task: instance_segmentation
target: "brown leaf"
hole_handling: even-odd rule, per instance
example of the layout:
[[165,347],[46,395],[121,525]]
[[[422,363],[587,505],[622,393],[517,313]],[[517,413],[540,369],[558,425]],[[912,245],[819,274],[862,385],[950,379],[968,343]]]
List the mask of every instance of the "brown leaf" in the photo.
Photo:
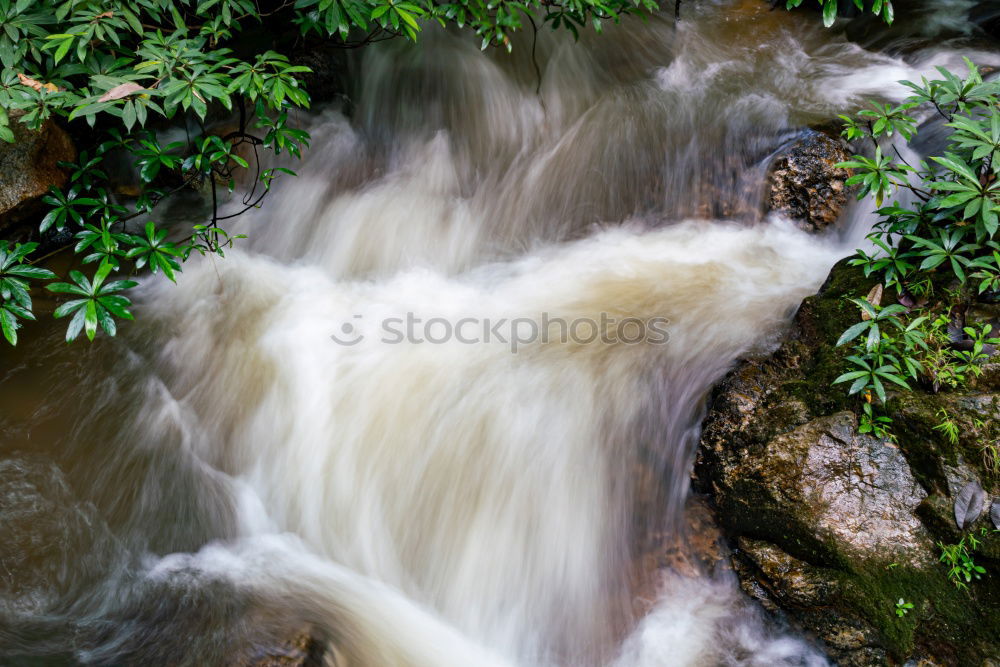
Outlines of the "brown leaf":
[[109,90],[99,98],[99,102],[105,102],[120,99],[126,97],[139,91],[144,90],[143,86],[133,82],[127,82],[116,86]]
[[110,18],[114,16],[114,13],[111,11],[106,11],[96,16],[95,19],[106,18]]
[[60,89],[52,83],[43,83],[33,79],[19,72],[17,73],[20,83],[30,87],[37,91],[44,89],[50,92],[56,92]]
[[[866,298],[869,303],[876,307],[880,305],[883,292],[883,287],[880,282],[871,289]],[[862,320],[865,321],[872,319],[870,316],[865,310],[862,313]]]
[[30,78],[19,72],[17,72],[18,78],[21,84],[28,86],[39,92],[42,88],[42,83]]

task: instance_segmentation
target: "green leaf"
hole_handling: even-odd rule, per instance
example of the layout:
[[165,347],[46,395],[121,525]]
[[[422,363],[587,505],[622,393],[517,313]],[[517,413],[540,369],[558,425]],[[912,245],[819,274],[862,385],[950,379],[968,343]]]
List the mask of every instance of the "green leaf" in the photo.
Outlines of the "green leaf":
[[83,307],[88,301],[87,299],[77,299],[61,304],[53,313],[53,317],[56,319],[60,319],[70,314]]
[[871,326],[871,321],[862,321],[852,326],[844,332],[838,340],[836,346],[838,347],[858,337],[863,332]]
[[78,336],[84,325],[86,309],[81,307],[77,310],[75,315],[72,319],[67,329],[66,338],[66,342],[69,343],[73,341]]
[[73,42],[73,37],[69,35],[69,38],[65,39],[61,42],[54,55],[54,59],[56,64],[65,57],[72,46]]
[[46,285],[46,289],[55,293],[62,293],[75,294],[83,296],[89,296],[88,291],[83,289],[79,286],[68,283],[55,283]]
[[829,27],[832,26],[836,19],[837,15],[837,0],[824,0],[823,11],[823,22],[825,27]]
[[131,131],[136,122],[136,111],[134,103],[131,101],[127,101],[122,108],[122,121],[128,131]]
[[5,308],[0,309],[0,327],[5,338],[12,346],[16,346],[17,342],[17,334],[18,324],[13,314]]
[[108,311],[99,305],[96,305],[96,310],[98,321],[102,329],[110,336],[116,336],[117,328],[113,318],[109,315]]
[[84,309],[85,315],[84,324],[86,337],[92,341],[95,337],[98,324],[96,302],[93,300],[88,300]]
[[833,384],[836,384],[860,378],[864,378],[869,375],[868,371],[854,371],[843,374],[833,381]]
[[56,274],[49,270],[43,268],[24,265],[19,265],[10,268],[5,272],[8,274],[30,279],[41,280],[49,280],[57,278]]

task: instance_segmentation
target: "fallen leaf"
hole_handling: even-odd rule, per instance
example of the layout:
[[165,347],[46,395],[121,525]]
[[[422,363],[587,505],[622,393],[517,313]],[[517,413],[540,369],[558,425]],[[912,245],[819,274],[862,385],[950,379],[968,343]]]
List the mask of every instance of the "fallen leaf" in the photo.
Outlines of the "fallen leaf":
[[[880,282],[871,289],[866,298],[867,301],[874,306],[878,307],[880,304],[883,292],[883,287]],[[872,319],[870,316],[865,310],[862,313],[862,320],[865,321]]]
[[56,92],[60,89],[52,83],[43,83],[33,79],[19,72],[17,73],[20,83],[30,87],[37,91],[44,89],[50,92]]
[[127,82],[116,86],[109,90],[99,98],[99,102],[105,102],[120,99],[126,97],[139,91],[144,90],[143,86],[133,82]]
[[36,90],[41,90],[42,84],[39,82],[26,76],[22,73],[18,72],[17,75],[20,82],[24,85],[31,87]]
[[974,480],[965,485],[956,498],[954,506],[954,511],[956,523],[959,529],[963,530],[976,521],[982,513],[984,502],[986,498],[985,493],[978,481]]
[[959,343],[967,338],[964,329],[966,325],[966,320],[962,311],[955,309],[949,322],[946,329],[951,343]]

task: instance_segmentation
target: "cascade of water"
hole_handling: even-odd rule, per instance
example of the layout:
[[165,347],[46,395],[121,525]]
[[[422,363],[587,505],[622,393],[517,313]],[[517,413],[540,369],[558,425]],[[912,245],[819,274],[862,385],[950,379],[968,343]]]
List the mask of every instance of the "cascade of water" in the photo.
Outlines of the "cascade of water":
[[[313,623],[351,665],[575,665],[824,664],[814,648],[769,630],[725,575],[660,573],[649,614],[636,614],[635,544],[656,530],[683,542],[688,481],[705,393],[740,356],[769,347],[798,304],[865,232],[864,210],[825,239],[759,213],[768,158],[804,124],[827,119],[871,95],[902,96],[895,82],[931,65],[959,61],[953,52],[909,62],[865,51],[803,18],[727,2],[697,4],[679,28],[659,19],[574,43],[541,33],[537,47],[539,79],[524,47],[511,58],[486,55],[457,35],[429,32],[421,47],[386,44],[366,53],[352,118],[331,109],[311,121],[315,142],[296,178],[280,186],[266,207],[240,223],[252,238],[247,250],[187,265],[177,288],[151,282],[142,288],[140,321],[123,342],[95,350],[91,363],[125,356],[97,396],[90,396],[66,444],[68,475],[90,500],[73,510],[100,528],[81,538],[89,552],[55,600],[29,596],[2,607],[5,645],[25,654],[70,652],[81,660],[201,662],[246,655],[261,628],[278,635],[304,620]],[[637,485],[637,469],[660,481],[652,496]],[[120,405],[143,405],[138,415],[122,424],[115,416]]]

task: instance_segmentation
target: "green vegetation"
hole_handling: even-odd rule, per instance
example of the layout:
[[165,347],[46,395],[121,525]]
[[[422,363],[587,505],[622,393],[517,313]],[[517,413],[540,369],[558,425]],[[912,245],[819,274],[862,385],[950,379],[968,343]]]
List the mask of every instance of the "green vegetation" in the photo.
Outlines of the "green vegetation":
[[[65,189],[55,188],[43,199],[49,207],[37,230],[47,239],[54,232],[72,233],[81,264],[68,281],[49,285],[50,291],[83,297],[57,309],[56,318],[71,314],[66,339],[71,342],[82,331],[92,340],[99,329],[114,336],[117,318],[131,319],[129,299],[120,293],[137,284],[131,280],[108,281],[110,274],[162,273],[171,281],[192,252],[222,254],[235,241],[219,223],[240,214],[219,215],[220,188],[233,192],[240,171],[255,182],[243,199],[243,211],[260,206],[275,179],[295,172],[285,168],[260,168],[261,152],[300,154],[309,142],[309,134],[293,126],[289,112],[311,103],[301,77],[311,71],[274,50],[263,23],[286,25],[289,42],[299,36],[330,39],[347,48],[386,38],[416,39],[424,21],[457,25],[474,31],[487,46],[511,47],[510,34],[526,26],[546,25],[576,33],[588,25],[600,32],[603,23],[630,14],[644,15],[657,7],[654,0],[572,0],[565,2],[457,2],[369,0],[293,0],[258,3],[247,0],[0,0],[0,140],[13,141],[12,121],[36,130],[52,118],[87,140]],[[31,287],[57,278],[52,272],[36,267],[39,244],[0,241],[0,322],[5,340],[15,345],[20,324],[35,318],[29,293]],[[191,227],[183,239],[172,241],[152,217],[163,199],[192,188],[212,197],[211,221]],[[139,187],[116,175],[112,166],[124,158],[135,170]],[[164,141],[169,128],[182,129],[183,141]]]
[[[862,267],[866,276],[880,276],[887,290],[895,290],[899,302],[883,307],[881,285],[865,299],[851,299],[860,309],[861,321],[847,329],[838,342],[840,346],[859,339],[847,359],[854,368],[836,379],[835,383],[850,382],[849,394],[874,392],[882,404],[886,399],[886,382],[908,390],[912,381],[925,381],[936,391],[943,387],[957,387],[981,373],[981,365],[988,357],[988,346],[998,344],[990,324],[965,326],[957,314],[962,303],[991,290],[1000,277],[1000,247],[995,240],[1000,210],[1000,118],[1000,83],[984,82],[975,64],[967,61],[970,71],[964,80],[941,68],[942,79],[919,83],[905,82],[915,93],[899,106],[874,104],[853,118],[845,116],[845,136],[850,140],[867,139],[873,143],[874,157],[857,156],[839,166],[857,170],[847,183],[859,186],[858,197],[872,196],[878,206],[902,189],[909,192],[916,203],[904,207],[897,202],[877,210],[881,218],[868,238],[877,249],[871,254],[861,249],[851,264]],[[941,115],[952,132],[945,153],[913,167],[893,147],[894,158],[883,152],[883,140],[898,135],[908,140],[916,133],[916,120],[907,113],[921,105],[928,105]],[[970,284],[970,278],[979,279],[978,288]],[[930,301],[937,292],[946,296]]]
[[[881,17],[888,23],[892,23],[894,16],[894,11],[891,0],[872,0],[867,3],[863,0],[853,0],[855,6],[862,11],[869,9],[872,13]],[[838,7],[838,0],[818,0],[822,11],[824,25],[828,27],[832,25],[837,17]],[[786,9],[792,9],[802,5],[803,0],[786,0]]]
[[[905,565],[889,569],[873,566],[868,569],[851,569],[841,575],[845,606],[860,613],[877,628],[881,638],[894,658],[901,663],[911,656],[918,645],[929,646],[943,648],[942,653],[953,655],[954,664],[972,664],[983,655],[983,647],[993,642],[1000,625],[992,615],[981,612],[993,608],[997,603],[997,591],[991,586],[979,586],[974,592],[957,588],[943,576],[936,576],[924,568]],[[910,607],[899,608],[899,600]]]
[[896,603],[895,608],[895,612],[897,616],[901,618],[905,616],[914,607],[913,603],[907,602],[902,598],[899,598]]
[[[851,140],[871,141],[872,157],[858,156],[840,166],[856,170],[847,183],[859,186],[858,198],[873,197],[881,217],[868,238],[877,249],[870,254],[861,249],[850,263],[863,269],[864,275],[881,280],[865,299],[850,299],[860,309],[861,321],[847,328],[836,345],[854,344],[846,358],[852,367],[834,380],[834,384],[850,382],[849,395],[863,394],[861,428],[880,437],[890,437],[891,416],[876,414],[874,404],[885,410],[888,385],[907,391],[919,384],[933,392],[963,387],[982,374],[982,367],[999,342],[990,323],[965,322],[968,305],[979,299],[996,300],[1000,277],[1000,245],[996,240],[1000,219],[1000,83],[984,81],[975,65],[967,59],[968,73],[963,79],[939,67],[941,79],[904,82],[914,93],[900,105],[877,104],[845,120],[844,135]],[[889,142],[897,136],[910,140],[917,132],[916,121],[910,114],[919,107],[933,111],[951,132],[944,152],[914,166]],[[950,580],[961,590],[987,572],[972,559],[980,541],[971,532],[954,544],[937,543]],[[954,447],[963,435],[958,420],[944,408],[937,409],[934,429]],[[980,446],[986,470],[997,469],[995,440]],[[902,191],[908,192],[911,204],[882,204]],[[882,306],[883,290],[896,292],[896,303]],[[979,516],[978,508],[968,522],[958,518],[960,530]],[[974,430],[982,437],[987,428],[977,419]],[[956,503],[973,491],[965,488]]]
[[896,440],[896,436],[891,429],[892,419],[883,415],[875,415],[871,403],[865,402],[862,407],[858,430],[861,433],[869,433],[880,439]]
[[980,543],[972,533],[961,538],[957,544],[946,545],[940,542],[936,545],[942,550],[939,560],[948,567],[948,578],[956,587],[963,590],[967,589],[967,585],[973,581],[981,578],[986,572],[985,568],[975,563],[973,557],[973,551]]
[[937,415],[943,420],[933,428],[945,434],[949,442],[953,445],[957,444],[959,439],[959,426],[944,408],[938,410]]

